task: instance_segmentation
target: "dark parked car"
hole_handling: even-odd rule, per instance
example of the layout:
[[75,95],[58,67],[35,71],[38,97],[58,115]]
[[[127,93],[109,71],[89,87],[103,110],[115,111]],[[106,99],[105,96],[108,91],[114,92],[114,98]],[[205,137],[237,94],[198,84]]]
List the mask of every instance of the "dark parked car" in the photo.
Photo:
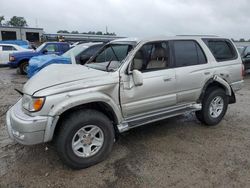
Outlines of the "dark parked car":
[[238,46],[237,48],[239,52],[241,55],[243,63],[245,67],[245,70],[248,70],[249,72],[250,68],[250,46]]
[[77,64],[85,64],[89,59],[91,57],[105,44],[98,42],[100,43],[88,43],[80,44],[72,48],[60,56],[54,54],[50,55],[47,55],[37,56],[30,59],[28,69],[28,77],[30,78],[40,71],[42,69],[51,64],[68,64],[75,63],[71,61],[72,56],[73,57],[75,58],[75,62]]

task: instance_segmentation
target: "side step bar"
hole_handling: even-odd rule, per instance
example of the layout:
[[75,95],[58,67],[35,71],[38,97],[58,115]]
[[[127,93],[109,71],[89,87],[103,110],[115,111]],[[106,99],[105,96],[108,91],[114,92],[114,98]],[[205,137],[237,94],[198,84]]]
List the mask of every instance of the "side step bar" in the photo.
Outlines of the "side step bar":
[[154,122],[172,117],[180,115],[185,113],[190,112],[201,110],[201,104],[198,104],[194,103],[196,104],[191,104],[177,107],[164,109],[156,111],[152,113],[149,113],[138,116],[134,116],[126,119],[125,120],[122,124],[118,125],[118,128],[119,132],[124,132],[128,130],[136,127]]

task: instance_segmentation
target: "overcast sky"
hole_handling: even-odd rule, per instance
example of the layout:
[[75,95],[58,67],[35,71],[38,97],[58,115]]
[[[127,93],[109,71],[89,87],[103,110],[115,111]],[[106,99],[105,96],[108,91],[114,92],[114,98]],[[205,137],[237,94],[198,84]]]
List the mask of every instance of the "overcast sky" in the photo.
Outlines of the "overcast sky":
[[0,15],[4,15],[7,20],[14,15],[25,17],[30,27],[36,27],[36,19],[38,27],[42,27],[46,33],[56,32],[61,29],[70,31],[75,30],[80,32],[95,31],[104,31],[107,24],[109,32],[114,32],[120,36],[140,37],[164,35],[191,34],[213,34],[238,39],[242,37],[250,39],[250,0],[0,0]]

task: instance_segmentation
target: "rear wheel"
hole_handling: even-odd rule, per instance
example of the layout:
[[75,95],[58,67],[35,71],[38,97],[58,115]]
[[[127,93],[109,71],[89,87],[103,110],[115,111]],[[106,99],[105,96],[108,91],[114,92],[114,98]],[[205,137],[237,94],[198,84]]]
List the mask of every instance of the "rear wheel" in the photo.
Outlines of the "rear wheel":
[[27,70],[29,63],[28,65],[28,61],[26,61],[22,62],[19,66],[19,70],[22,75],[26,75],[27,74]]
[[211,126],[216,125],[221,121],[225,114],[227,110],[228,104],[228,97],[223,89],[219,88],[210,88],[206,93],[203,100],[202,105],[202,110],[196,112],[196,116],[198,120],[207,125]]
[[97,111],[93,110],[80,110],[82,111],[77,111],[71,114],[68,118],[64,120],[60,128],[59,134],[57,135],[56,142],[56,147],[60,157],[65,164],[72,168],[76,169],[80,169],[88,167],[100,162],[106,158],[110,152],[111,152],[115,137],[114,136],[114,129],[112,124],[110,120],[103,114]]

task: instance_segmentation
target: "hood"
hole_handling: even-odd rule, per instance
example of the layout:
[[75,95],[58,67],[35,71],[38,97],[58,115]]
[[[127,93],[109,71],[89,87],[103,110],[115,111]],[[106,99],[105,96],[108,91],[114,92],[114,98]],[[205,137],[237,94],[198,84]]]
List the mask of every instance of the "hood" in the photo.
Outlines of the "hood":
[[30,78],[40,71],[42,69],[47,66],[51,64],[70,64],[71,62],[69,58],[66,58],[62,56],[58,56],[58,55],[53,54],[51,55],[44,55],[32,57],[29,62],[28,71],[28,77]]
[[[79,87],[89,87],[102,84],[110,83],[119,80],[117,79],[111,79],[112,75],[111,77],[108,75],[113,73],[98,70],[86,67],[81,65],[63,64],[53,64],[43,69],[37,74],[27,81],[23,88],[23,93],[30,95],[33,95],[39,91],[47,89],[50,89],[50,93],[54,93],[58,92],[58,89],[63,91],[68,90],[73,90],[74,85],[77,85],[75,89],[79,89]],[[79,82],[81,82],[80,84],[79,86]]]
[[35,51],[23,51],[21,52],[14,52],[12,55],[15,57],[32,57],[38,55],[39,55],[39,53]]

